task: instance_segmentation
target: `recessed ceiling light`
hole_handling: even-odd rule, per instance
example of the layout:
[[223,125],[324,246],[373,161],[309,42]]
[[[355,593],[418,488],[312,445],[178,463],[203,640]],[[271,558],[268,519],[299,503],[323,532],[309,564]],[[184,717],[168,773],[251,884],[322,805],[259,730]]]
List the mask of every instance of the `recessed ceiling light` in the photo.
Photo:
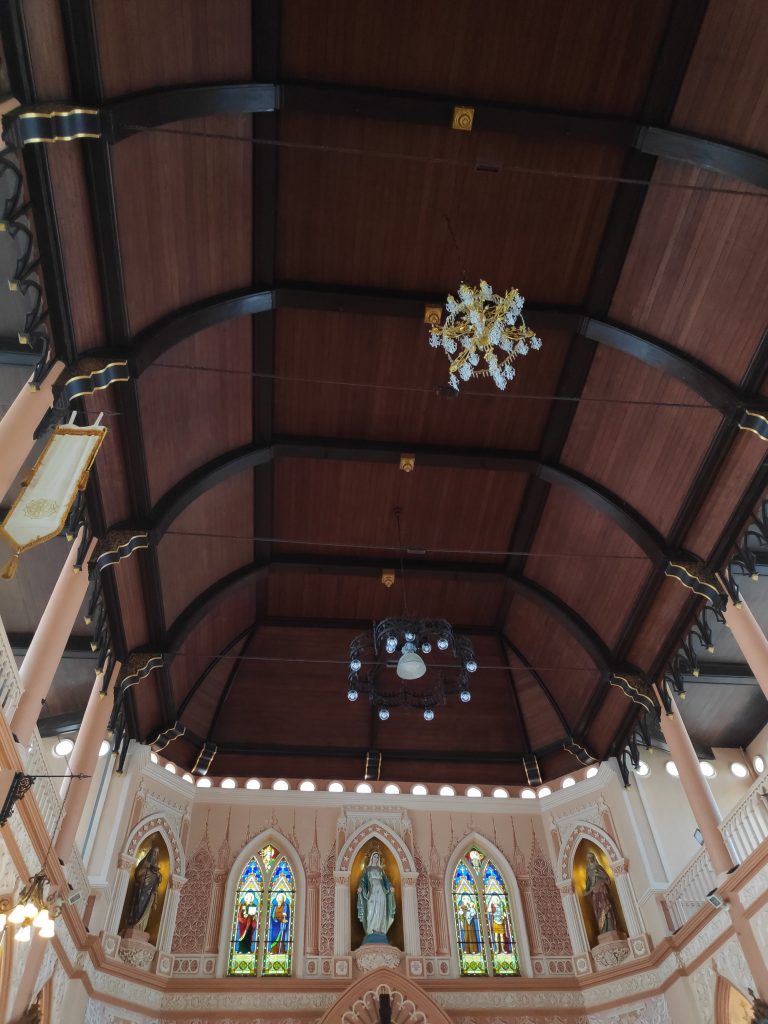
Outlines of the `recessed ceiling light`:
[[400,787],[393,783],[385,785],[384,793],[391,795],[396,795],[400,793]]
[[497,787],[499,788],[494,789],[492,795],[495,798],[509,798],[509,792],[505,789],[501,787]]
[[732,772],[735,776],[739,778],[743,778],[747,776],[748,770],[744,764],[740,762],[733,762],[730,767]]
[[198,779],[196,784],[198,788],[211,788],[212,784],[211,779],[206,777],[202,777]]
[[278,791],[287,791],[290,787],[288,782],[284,779],[276,779],[272,784],[272,789]]
[[172,774],[176,774],[176,766],[170,762],[167,762],[164,766],[165,770]]
[[336,793],[344,792],[344,788],[343,784],[337,781],[333,781],[328,786],[328,791]]
[[548,786],[544,786],[539,789],[537,794],[539,799],[546,797],[552,794],[552,790]]
[[466,791],[466,797],[476,798],[484,796],[483,795],[482,791],[477,787],[469,787]]
[[261,783],[259,779],[255,778],[252,778],[246,781],[245,788],[248,790],[257,790],[261,789]]
[[426,787],[421,784],[417,784],[412,787],[411,791],[412,795],[427,795],[428,792]]
[[562,789],[569,788],[575,785],[576,780],[572,777],[567,777],[562,780],[561,787]]
[[219,785],[223,789],[235,789],[237,786],[235,779],[231,778],[224,778]]
[[63,738],[54,745],[53,750],[54,755],[61,757],[65,757],[69,755],[74,748],[74,742],[69,738]]
[[701,761],[699,766],[702,773],[705,777],[710,778],[714,777],[716,773],[714,768],[712,764],[705,761]]
[[640,760],[638,764],[637,768],[633,769],[635,774],[640,777],[647,777],[650,773],[650,767],[644,761]]
[[678,769],[676,765],[673,761],[667,761],[665,764],[665,769],[668,774],[676,778],[679,777],[679,773]]
[[586,773],[586,778],[589,779],[593,778],[597,775],[599,770],[598,766],[591,766]]
[[450,797],[455,796],[455,790],[452,786],[448,785],[443,785],[439,790],[439,796],[446,796]]
[[104,756],[109,753],[111,749],[111,745],[110,741],[105,739],[106,740],[102,740],[99,750],[99,757]]
[[365,782],[360,782],[356,787],[356,793],[367,794],[372,792],[372,788],[369,784]]
[[756,755],[753,760],[753,765],[754,769],[757,774],[762,774],[765,768],[765,762],[762,756]]
[[533,790],[529,789],[523,789],[520,794],[522,799],[535,799],[536,795]]
[[310,780],[303,780],[299,786],[299,790],[305,792],[311,792],[315,791],[316,787],[314,782]]
[[194,780],[192,776],[188,773],[184,773],[181,778],[188,783],[193,784],[194,784]]
[[156,754],[152,751],[150,754],[150,759],[152,763],[157,764],[158,762],[158,758]]

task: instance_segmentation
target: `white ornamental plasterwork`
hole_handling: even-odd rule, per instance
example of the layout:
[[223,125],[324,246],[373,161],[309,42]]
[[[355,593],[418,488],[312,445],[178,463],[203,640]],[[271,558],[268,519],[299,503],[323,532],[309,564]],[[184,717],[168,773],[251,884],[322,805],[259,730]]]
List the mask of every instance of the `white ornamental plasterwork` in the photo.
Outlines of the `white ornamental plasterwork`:
[[376,1024],[380,1021],[379,1006],[379,996],[384,993],[390,995],[390,1007],[392,1024],[428,1024],[427,1018],[423,1012],[416,1007],[412,1000],[405,998],[402,994],[386,985],[379,985],[375,991],[370,990],[354,1002],[351,1008],[342,1014],[342,1024]]
[[743,992],[756,987],[746,963],[737,937],[733,936],[705,963],[691,976],[700,1010],[702,1021],[711,1022],[714,1016],[714,997],[718,974]]
[[753,926],[756,931],[760,948],[764,950],[768,949],[768,906],[757,914],[752,920]]
[[322,867],[320,885],[320,927],[319,952],[322,957],[329,957],[333,956],[334,934],[335,897],[334,867],[335,863],[335,851],[332,847]]
[[35,987],[35,993],[40,992],[52,976],[57,963],[57,958],[55,950],[50,942],[48,944],[44,956]]
[[52,988],[52,998],[51,1019],[50,1024],[70,1024],[62,1020],[61,1008],[68,980],[67,975],[61,964],[57,964],[54,972]]
[[343,832],[347,839],[359,828],[375,819],[385,825],[402,839],[407,841],[412,832],[412,823],[407,811],[403,809],[396,809],[389,811],[385,811],[373,806],[368,806],[346,811],[340,815],[337,821],[337,832]]
[[174,798],[171,794],[149,787],[154,784],[145,779],[141,783],[138,790],[138,794],[143,797],[143,816],[154,813],[166,814],[174,820],[174,825],[178,820],[177,830],[180,831],[182,819],[191,814],[193,795],[188,799],[181,797]]
[[742,905],[746,907],[752,904],[756,899],[764,894],[768,889],[768,863],[741,889],[739,895]]
[[353,958],[359,969],[366,972],[382,968],[397,969],[402,958],[402,952],[395,947],[381,944],[371,944],[362,946],[353,953]]
[[479,1009],[556,1009],[583,1008],[584,1002],[581,993],[565,991],[518,992],[514,991],[460,991],[437,993],[432,993],[433,1000],[446,1010]]
[[178,830],[173,827],[173,822],[164,814],[154,814],[149,817],[145,816],[134,832],[126,850],[126,855],[132,859],[141,843],[146,837],[155,831],[160,831],[163,838],[167,840],[173,860],[172,874],[183,875],[183,866],[184,862],[177,839]]
[[598,969],[606,969],[618,966],[626,960],[629,956],[630,951],[628,942],[624,940],[618,940],[611,942],[605,943],[592,949],[592,953],[593,959]]
[[664,995],[659,995],[637,1003],[591,1015],[589,1019],[590,1024],[672,1024],[669,1008]]
[[622,856],[611,837],[601,825],[588,824],[580,820],[574,822],[561,849],[558,859],[560,882],[568,882],[571,877],[571,855],[578,843],[584,838],[588,839],[604,850],[612,863],[623,860]]
[[160,1009],[171,1011],[202,1011],[206,1012],[227,1011],[233,1012],[263,1011],[324,1011],[337,1000],[337,994],[332,992],[262,992],[250,991],[245,993],[222,992],[187,992],[166,994],[162,997]]
[[514,1021],[507,1017],[503,1017],[483,1018],[481,1021],[474,1017],[463,1017],[458,1020],[456,1024],[590,1024],[589,1019],[585,1016],[570,1017],[566,1018],[558,1015],[545,1017],[537,1016],[536,1020],[527,1015],[525,1016],[515,1016]]
[[398,835],[394,834],[384,822],[377,819],[366,819],[367,824],[351,834],[346,833],[346,842],[336,869],[338,871],[345,872],[350,870],[354,856],[363,844],[371,837],[377,835],[386,838],[397,856],[404,871],[414,871],[415,867],[412,856],[410,851],[401,840]]
[[599,801],[592,800],[576,808],[571,808],[560,816],[551,815],[551,820],[559,835],[561,842],[577,823],[588,823],[603,828],[603,822],[601,808]]
[[9,894],[14,893],[19,884],[20,879],[14,863],[6,846],[3,844],[0,848],[0,894]]
[[721,910],[708,922],[680,952],[680,958],[683,964],[687,966],[695,960],[729,928],[730,922],[727,914]]
[[584,991],[584,1005],[589,1008],[608,1002],[614,1002],[618,1000],[637,998],[648,991],[658,991],[680,966],[675,954],[668,956],[657,968],[629,975],[616,981],[606,981],[590,987]]

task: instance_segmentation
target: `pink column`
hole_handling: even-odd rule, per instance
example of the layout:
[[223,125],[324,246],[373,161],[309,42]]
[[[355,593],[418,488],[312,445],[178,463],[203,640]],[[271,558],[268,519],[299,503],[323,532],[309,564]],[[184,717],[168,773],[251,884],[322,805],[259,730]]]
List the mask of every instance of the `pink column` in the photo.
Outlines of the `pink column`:
[[662,714],[661,719],[662,732],[679,773],[679,778],[701,833],[713,868],[718,878],[731,870],[734,864],[720,828],[721,816],[708,784],[701,772],[698,759],[685,726],[673,699],[670,694],[673,710],[671,715]]
[[30,943],[14,943],[14,956],[24,957],[24,965],[16,992],[14,997],[9,1020],[14,1021],[20,1018],[28,1008],[37,994],[36,985],[47,947],[50,939],[41,938],[37,930],[33,928]]
[[737,893],[732,893],[726,898],[728,912],[745,959],[754,980],[758,995],[762,999],[768,1001],[768,968],[760,944],[756,938],[752,925],[745,912]]
[[0,501],[7,494],[32,448],[34,431],[53,402],[52,386],[64,365],[57,362],[38,389],[34,390],[29,380],[0,421],[0,451],[2,455],[0,462]]
[[[24,691],[11,723],[11,729],[20,744],[28,746],[41,709],[41,704],[48,693],[88,587],[88,574],[76,568],[77,553],[82,535],[82,528],[72,546],[21,666],[19,674]],[[86,560],[96,543],[94,537],[86,554]]]
[[107,692],[102,695],[103,673],[97,674],[69,762],[69,770],[72,776],[82,774],[88,777],[81,779],[65,778],[61,788],[61,795],[65,811],[63,820],[55,845],[55,851],[62,862],[66,862],[70,856],[99,758],[99,749],[104,738],[112,707],[112,692],[120,667],[119,661],[114,667]]
[[724,614],[725,620],[764,694],[768,699],[768,640],[743,598],[739,605],[734,604],[729,596]]

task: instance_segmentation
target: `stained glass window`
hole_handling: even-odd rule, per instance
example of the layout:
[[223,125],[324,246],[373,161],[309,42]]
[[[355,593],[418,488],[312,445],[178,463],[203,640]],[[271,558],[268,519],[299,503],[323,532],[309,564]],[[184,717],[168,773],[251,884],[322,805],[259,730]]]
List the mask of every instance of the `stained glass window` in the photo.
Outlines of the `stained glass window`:
[[477,847],[472,847],[458,863],[453,878],[452,895],[461,975],[519,975],[519,960],[512,921],[507,889],[501,874],[494,864]]
[[290,975],[292,967],[292,946],[294,929],[295,895],[294,875],[287,861],[274,846],[268,845],[248,861],[240,877],[235,895],[228,975]]

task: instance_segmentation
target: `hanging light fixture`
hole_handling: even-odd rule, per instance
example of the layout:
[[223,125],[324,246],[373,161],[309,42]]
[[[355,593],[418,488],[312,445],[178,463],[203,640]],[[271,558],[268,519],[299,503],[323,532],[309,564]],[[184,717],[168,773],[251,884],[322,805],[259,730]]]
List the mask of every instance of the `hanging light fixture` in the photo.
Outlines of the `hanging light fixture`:
[[514,359],[541,348],[541,341],[532,329],[528,328],[522,315],[524,297],[513,287],[502,296],[495,293],[488,282],[481,280],[477,287],[461,283],[457,298],[450,294],[446,301],[446,317],[443,324],[432,326],[430,330],[430,345],[435,348],[443,348],[450,362],[449,371],[449,385],[458,392],[461,381],[467,381],[474,377],[491,377],[501,391],[515,376]]
[[45,895],[45,886],[50,884],[44,872],[40,871],[29,879],[28,885],[22,888],[15,906],[9,911],[10,902],[5,900],[0,903],[0,932],[9,924],[15,926],[14,939],[19,942],[26,942],[30,940],[33,928],[44,938],[53,938],[55,928],[54,921],[61,913],[62,902],[60,897],[49,894]]

